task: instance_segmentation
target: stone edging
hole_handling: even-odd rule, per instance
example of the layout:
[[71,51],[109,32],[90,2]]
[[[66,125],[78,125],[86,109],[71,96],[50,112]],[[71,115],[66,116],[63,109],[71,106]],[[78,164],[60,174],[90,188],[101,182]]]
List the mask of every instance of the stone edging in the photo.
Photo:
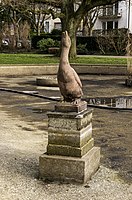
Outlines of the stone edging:
[[[57,74],[58,69],[58,65],[22,65],[12,65],[10,66],[6,65],[2,65],[4,66],[0,66],[0,76],[23,76],[28,75],[26,76],[39,75],[53,75]],[[73,68],[77,71],[78,74],[98,74],[115,75],[126,75],[127,73],[127,66],[125,65],[89,65],[75,64],[71,64]]]

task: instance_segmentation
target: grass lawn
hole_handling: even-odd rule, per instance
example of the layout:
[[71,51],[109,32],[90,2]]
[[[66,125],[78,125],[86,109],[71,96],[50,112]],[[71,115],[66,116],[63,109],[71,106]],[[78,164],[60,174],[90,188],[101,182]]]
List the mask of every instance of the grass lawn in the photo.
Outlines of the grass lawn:
[[[0,56],[0,65],[5,64],[11,65],[12,64],[22,64],[20,65],[28,64],[32,65],[51,64],[55,64],[59,63],[59,58],[57,57],[51,56],[47,56],[40,54],[7,54],[1,53]],[[70,63],[85,64],[125,64],[127,63],[127,59],[126,58],[112,57],[96,57],[81,56],[71,60]]]

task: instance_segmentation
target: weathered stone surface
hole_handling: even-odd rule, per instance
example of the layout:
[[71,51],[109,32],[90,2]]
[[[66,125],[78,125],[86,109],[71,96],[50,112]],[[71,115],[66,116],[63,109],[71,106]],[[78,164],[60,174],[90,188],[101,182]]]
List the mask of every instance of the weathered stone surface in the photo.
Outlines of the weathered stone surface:
[[48,126],[49,128],[62,129],[62,128],[68,130],[80,130],[86,127],[91,123],[92,119],[92,109],[88,109],[88,110],[82,112],[78,114],[79,113],[70,113],[72,112],[67,113],[55,112],[51,112],[47,113],[49,121]]
[[69,36],[67,31],[63,32],[62,31],[61,45],[61,49],[60,60],[59,67],[57,75],[58,84],[59,86],[60,92],[63,97],[64,101],[68,102],[72,102],[76,103],[78,100],[80,101],[83,94],[82,88],[82,84],[78,75],[74,69],[70,66],[69,59],[69,52],[71,45],[71,40]]
[[57,129],[61,129],[62,128],[67,130],[71,130],[71,129],[75,130],[79,130],[77,128],[77,120],[76,119],[64,118],[58,116],[58,119],[57,117],[49,118],[49,124],[48,124],[50,129],[50,127],[53,127]]
[[81,147],[87,143],[92,137],[92,126],[91,122],[88,126],[80,131],[69,130],[63,129],[64,128],[57,130],[59,129],[49,128],[48,131],[48,143],[50,144],[65,145],[77,147]]
[[58,181],[75,182],[84,183],[91,178],[91,176],[95,173],[99,166],[100,158],[100,148],[96,147],[93,147],[90,151],[82,157],[81,158],[73,157],[62,156],[50,155],[43,154],[39,159],[39,167],[40,177],[43,179],[47,179],[53,181]]
[[50,155],[55,155],[68,156],[77,157],[81,157],[87,153],[94,145],[94,140],[92,137],[84,146],[80,147],[81,148],[74,146],[76,147],[72,146],[66,145],[48,144],[47,149],[47,154]]
[[40,170],[40,174],[41,178],[53,180],[65,181],[69,180],[70,181],[80,182],[82,183],[86,181],[90,178],[92,174],[96,171],[99,165],[100,155],[100,149],[94,147],[94,140],[92,137],[92,109],[89,109],[79,113],[73,112],[58,112],[56,111],[48,113],[48,141],[47,150],[46,154],[40,156],[40,164],[39,162]]
[[70,112],[77,112],[77,113],[87,110],[87,102],[85,101],[81,101],[77,104],[74,104],[66,102],[62,103],[59,103],[55,105],[55,111],[60,112],[67,112],[65,113]]
[[85,111],[83,115],[83,113],[81,113],[76,117],[78,120],[77,126],[79,130],[80,130],[88,126],[92,121],[92,109],[90,114],[90,111],[89,113],[85,113]]

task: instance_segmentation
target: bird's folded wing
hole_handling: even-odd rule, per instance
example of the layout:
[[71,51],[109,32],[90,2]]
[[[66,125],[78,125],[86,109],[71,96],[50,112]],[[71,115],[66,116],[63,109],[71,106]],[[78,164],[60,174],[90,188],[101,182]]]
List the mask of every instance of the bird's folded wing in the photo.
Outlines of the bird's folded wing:
[[82,84],[79,77],[78,76],[75,70],[72,68],[75,79],[81,88],[82,88]]

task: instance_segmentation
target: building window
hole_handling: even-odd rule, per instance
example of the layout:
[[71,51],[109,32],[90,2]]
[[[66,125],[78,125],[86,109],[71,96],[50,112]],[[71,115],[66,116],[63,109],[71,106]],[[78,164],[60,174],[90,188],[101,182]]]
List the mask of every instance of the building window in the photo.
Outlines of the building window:
[[107,30],[112,30],[113,28],[113,21],[108,21],[107,24]]
[[113,5],[109,5],[107,8],[107,15],[111,16],[112,14],[113,16]]
[[118,3],[119,2],[115,3],[115,15],[118,15]]
[[103,6],[103,16],[106,16],[106,6]]
[[118,21],[108,21],[106,22],[102,22],[102,29],[103,31],[107,30],[118,29]]
[[106,22],[102,22],[102,30],[105,31],[106,29]]
[[113,28],[118,29],[118,21],[115,22],[115,27]]
[[49,31],[49,22],[47,20],[45,23],[45,27],[44,31],[48,33]]

